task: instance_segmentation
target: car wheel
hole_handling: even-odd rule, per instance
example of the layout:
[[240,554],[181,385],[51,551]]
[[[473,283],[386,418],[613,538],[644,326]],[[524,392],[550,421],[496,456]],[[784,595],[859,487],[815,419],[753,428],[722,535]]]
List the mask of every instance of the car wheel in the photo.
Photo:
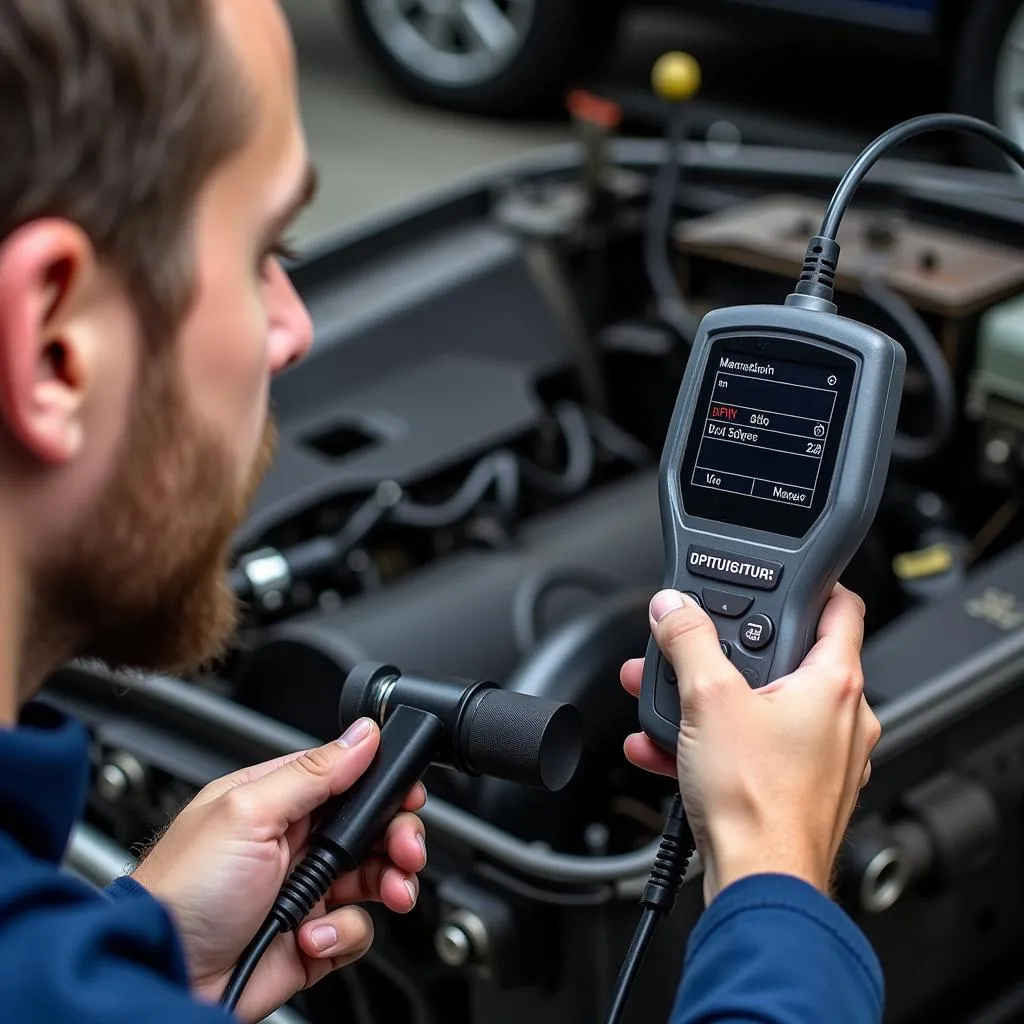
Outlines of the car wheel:
[[540,112],[561,102],[565,89],[600,65],[614,42],[623,0],[344,0],[351,12],[353,26],[376,63],[399,89],[417,100],[460,111],[493,115],[514,115]]
[[[953,99],[957,109],[995,124],[1019,144],[1024,145],[1024,0],[973,0],[961,33],[954,66]],[[979,139],[968,137],[963,140],[962,150],[970,162],[982,167],[1005,170],[1011,165],[996,147]]]

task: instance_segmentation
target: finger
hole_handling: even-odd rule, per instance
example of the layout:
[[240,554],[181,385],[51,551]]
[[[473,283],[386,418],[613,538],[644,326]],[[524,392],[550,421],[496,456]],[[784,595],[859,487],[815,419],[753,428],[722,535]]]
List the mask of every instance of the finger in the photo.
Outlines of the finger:
[[392,913],[403,914],[411,912],[415,907],[419,897],[420,885],[418,877],[414,874],[405,872],[395,866],[391,865],[385,869],[380,881],[380,900]]
[[285,843],[290,854],[289,872],[295,868],[307,851],[307,843],[314,824],[314,818],[306,817],[290,825],[284,836]]
[[864,635],[864,603],[855,595],[838,584],[820,618],[817,642],[794,674],[759,692],[763,696],[781,687],[803,693],[807,699],[843,708],[849,715],[849,726],[852,734],[863,696],[864,679],[860,656]]
[[863,601],[851,591],[837,584],[822,614],[819,624],[816,643],[804,660],[803,665],[833,665],[838,661],[845,664],[856,662],[858,666],[863,643],[865,607]]
[[643,657],[625,662],[620,671],[620,681],[625,690],[633,697],[638,697],[641,686],[644,662]]
[[659,748],[643,733],[629,735],[624,742],[624,752],[627,759],[637,767],[649,772],[670,777],[676,777],[676,759]]
[[339,876],[332,885],[325,897],[326,906],[334,907],[363,902],[380,902],[381,883],[385,870],[391,866],[390,861],[382,854],[372,854],[357,869]]
[[373,943],[374,929],[371,917],[363,908],[348,906],[333,911],[321,917],[306,921],[297,932],[299,950],[316,963],[309,968],[310,985],[321,979],[329,972],[350,964],[364,955]]
[[385,833],[384,846],[387,857],[401,870],[413,874],[422,870],[426,866],[427,854],[425,840],[425,828],[422,822],[414,813],[401,813],[392,820]]
[[257,824],[283,835],[291,825],[310,814],[331,798],[349,789],[367,769],[378,749],[380,732],[375,723],[367,718],[354,723],[340,740],[306,751],[260,778],[245,784],[236,786],[224,794],[225,812],[245,820],[248,827]]
[[209,783],[200,791],[192,802],[196,806],[207,803],[219,797],[231,789],[260,779],[302,756],[307,751],[299,750],[262,763],[244,768]]
[[860,701],[858,722],[860,739],[864,756],[869,759],[881,737],[882,731],[880,722],[867,700],[862,693]]
[[416,875],[402,870],[381,855],[371,855],[359,869],[340,877],[329,890],[325,902],[329,907],[369,902],[380,902],[394,913],[403,914],[410,912],[415,906],[419,895],[419,882]]
[[836,822],[834,852],[837,851],[858,803],[862,789],[866,785],[871,773],[870,754],[877,742],[881,732],[881,728],[877,718],[865,699],[861,696],[852,730],[852,734],[848,750],[849,764],[838,821]]
[[694,705],[713,693],[720,695],[741,690],[749,694],[749,687],[722,651],[715,626],[705,612],[692,600],[675,591],[667,590],[655,595],[650,606],[650,620],[652,632],[663,654],[671,663],[677,676],[680,699],[687,718],[691,718]]
[[427,799],[427,795],[425,787],[422,782],[417,782],[403,802],[402,809],[406,811],[416,812],[420,810],[425,806]]

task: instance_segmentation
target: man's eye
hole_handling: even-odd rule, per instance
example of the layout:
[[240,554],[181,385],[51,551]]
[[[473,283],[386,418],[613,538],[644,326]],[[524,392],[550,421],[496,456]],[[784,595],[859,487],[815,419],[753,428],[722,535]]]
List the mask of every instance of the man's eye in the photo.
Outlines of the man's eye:
[[289,262],[298,262],[301,258],[301,253],[291,244],[287,241],[280,241],[272,247],[264,254],[263,263],[265,265],[267,261],[271,259],[286,263]]
[[286,262],[298,262],[301,258],[301,254],[294,245],[286,241],[277,244],[272,250],[272,254],[279,259]]

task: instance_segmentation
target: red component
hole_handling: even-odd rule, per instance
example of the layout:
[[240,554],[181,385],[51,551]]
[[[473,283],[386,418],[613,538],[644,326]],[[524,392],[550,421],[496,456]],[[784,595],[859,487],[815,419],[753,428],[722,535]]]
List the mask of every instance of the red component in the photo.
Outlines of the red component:
[[623,112],[620,104],[596,95],[585,90],[573,90],[567,97],[567,109],[574,118],[588,122],[609,130],[613,130],[619,127],[623,118]]

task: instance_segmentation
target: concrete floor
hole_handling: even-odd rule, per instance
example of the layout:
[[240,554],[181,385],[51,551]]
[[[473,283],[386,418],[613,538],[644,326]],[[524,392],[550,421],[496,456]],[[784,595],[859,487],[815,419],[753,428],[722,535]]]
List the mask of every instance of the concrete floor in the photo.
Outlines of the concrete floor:
[[538,146],[566,140],[569,131],[562,125],[511,125],[470,118],[418,106],[394,94],[371,67],[348,32],[345,20],[339,13],[340,0],[282,0],[293,26],[300,62],[303,114],[313,157],[320,171],[320,193],[297,224],[295,238],[299,245],[334,234],[342,226],[477,170]]

